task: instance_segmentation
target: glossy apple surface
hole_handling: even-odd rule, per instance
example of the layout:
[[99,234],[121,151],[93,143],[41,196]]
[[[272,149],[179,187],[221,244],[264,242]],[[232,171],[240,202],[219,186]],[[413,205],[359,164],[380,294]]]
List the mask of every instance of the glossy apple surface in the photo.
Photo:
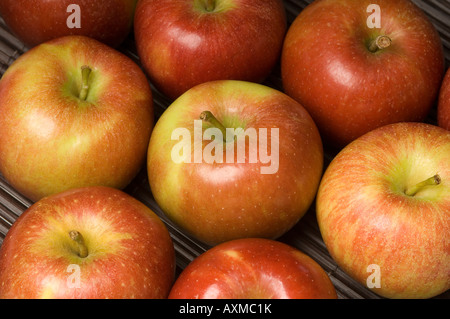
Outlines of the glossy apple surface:
[[177,279],[170,292],[169,299],[333,299],[337,298],[335,288],[324,270],[311,258],[295,248],[280,242],[266,239],[254,238],[247,238],[229,241],[216,246],[207,251],[195,259],[186,267]]
[[[0,14],[7,25],[16,36],[30,48],[37,45],[59,37],[71,35],[81,35],[91,37],[114,47],[120,45],[132,30],[136,0],[15,0],[1,0],[0,5]],[[73,15],[78,13],[70,5],[79,5],[79,18]],[[78,27],[72,27],[72,23],[79,22]]]
[[[131,181],[143,166],[154,120],[152,94],[147,80],[143,72],[132,60],[115,50],[93,39],[80,36],[68,36],[37,46],[20,57],[6,71],[0,82],[0,171],[12,186],[33,201],[40,199],[45,196],[71,188],[98,185],[123,188]],[[86,65],[92,70],[86,77],[87,89],[85,98],[81,98],[83,80],[82,67]]]
[[[322,236],[331,255],[341,268],[365,286],[370,275],[374,274],[374,264],[379,270],[380,287],[373,287],[373,291],[385,297],[394,298],[429,298],[444,292],[450,288],[450,256],[448,241],[450,230],[450,132],[437,126],[420,123],[398,123],[384,126],[364,135],[348,145],[336,156],[324,174],[317,196],[317,218]],[[439,175],[439,182],[434,176]]]
[[[407,121],[423,121],[436,101],[444,70],[444,61],[442,45],[438,33],[422,11],[409,0],[381,0],[376,2],[380,10],[380,27],[369,28],[367,21],[373,22],[372,12],[367,12],[368,7],[375,3],[370,0],[359,1],[347,0],[317,0],[304,9],[294,21],[287,33],[281,59],[281,68],[282,80],[285,92],[301,103],[310,113],[318,126],[324,141],[328,144],[341,148],[351,141],[373,129],[388,124]],[[388,36],[380,44],[380,48],[369,48],[371,44],[378,36]]]
[[[66,299],[91,299],[166,298],[174,281],[175,253],[168,230],[159,217],[143,204],[120,190],[106,187],[88,187],[68,191],[50,196],[34,204],[20,216],[10,229],[0,249],[0,298],[33,299],[37,298]],[[82,235],[76,241],[70,236],[71,231]]]
[[265,79],[273,69],[279,58],[283,41],[287,26],[285,13],[282,0],[194,0],[190,1],[180,0],[142,0],[137,4],[134,27],[137,50],[144,67],[155,86],[172,100],[196,85],[208,81],[229,79],[259,82]]
[[[323,170],[323,152],[321,139],[316,126],[309,115],[301,105],[283,93],[263,85],[240,81],[227,80],[203,83],[189,90],[168,107],[155,126],[148,149],[147,170],[152,193],[165,214],[190,234],[202,241],[211,244],[244,237],[255,237],[276,238],[291,228],[305,213],[314,199]],[[203,111],[210,111],[226,129],[242,129],[237,138],[224,142],[220,140],[215,144],[206,139],[207,130],[214,128],[208,123],[200,123],[200,141],[196,141],[194,120],[198,120]],[[180,129],[186,130],[190,137],[173,135]],[[238,150],[243,144],[245,148],[245,159],[238,155]],[[258,132],[257,141],[246,134],[252,130]],[[208,159],[206,155],[218,151],[215,160]],[[181,152],[177,147],[180,143],[189,148]],[[228,149],[235,149],[233,156],[227,159]],[[202,151],[200,160],[196,160],[196,149]],[[183,161],[174,160],[174,153],[179,154]],[[273,153],[270,161],[264,158]]]
[[447,71],[441,86],[438,103],[438,125],[450,131],[450,69]]

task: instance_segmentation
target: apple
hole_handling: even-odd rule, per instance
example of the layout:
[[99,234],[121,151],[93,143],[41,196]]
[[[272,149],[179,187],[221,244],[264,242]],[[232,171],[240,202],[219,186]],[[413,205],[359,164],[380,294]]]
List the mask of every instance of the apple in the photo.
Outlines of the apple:
[[88,0],[1,0],[0,5],[0,14],[11,31],[25,44],[29,47],[33,47],[37,45],[59,37],[71,35],[81,35],[91,37],[111,46],[116,47],[122,43],[132,30],[135,9],[137,0],[98,0],[94,1]]
[[50,41],[34,48],[17,59],[4,74],[0,82],[0,172],[10,184],[29,199],[36,201],[46,196],[72,188],[99,185],[123,188],[135,177],[145,163],[147,149],[154,121],[152,93],[144,72],[130,58],[100,42],[84,36],[67,36]]
[[198,84],[214,80],[228,79],[260,82],[267,78],[278,61],[287,27],[285,9],[281,0],[194,0],[190,1],[180,0],[142,0],[137,4],[134,26],[137,51],[143,66],[151,80],[160,91],[173,100],[189,89]]
[[70,190],[49,196],[33,204],[18,218],[8,232],[0,249],[0,298],[29,299],[45,298],[56,299],[92,299],[167,298],[169,292],[175,278],[175,256],[173,243],[165,225],[157,215],[142,203],[120,190],[101,186],[94,186]]
[[324,270],[311,258],[297,249],[279,241],[257,238],[246,238],[228,241],[215,246],[196,258],[184,269],[176,280],[169,294],[169,299],[336,299],[337,295],[334,286]]
[[409,0],[400,0],[396,1],[384,0],[375,1],[369,0],[358,1],[350,0],[317,0],[305,8],[296,18],[287,32],[281,56],[281,74],[284,91],[303,105],[309,112],[317,124],[325,144],[340,149],[356,138],[378,127],[398,122],[424,121],[436,100],[444,69],[444,60],[442,44],[439,35],[424,13]]
[[438,125],[450,131],[450,69],[448,69],[445,76],[441,86],[438,103]]
[[376,129],[355,140],[344,148],[332,161],[324,173],[318,192],[316,202],[317,219],[323,239],[330,254],[339,266],[351,276],[380,295],[389,298],[430,298],[444,292],[450,288],[450,256],[448,241],[450,230],[450,131],[431,124],[409,122],[390,124]]
[[169,106],[161,116],[155,126],[149,144],[147,162],[148,179],[153,196],[166,215],[189,235],[209,245],[244,237],[277,238],[294,226],[312,204],[321,178],[324,160],[321,139],[316,125],[303,107],[284,93],[261,84],[234,80],[218,80],[200,84],[187,91]]

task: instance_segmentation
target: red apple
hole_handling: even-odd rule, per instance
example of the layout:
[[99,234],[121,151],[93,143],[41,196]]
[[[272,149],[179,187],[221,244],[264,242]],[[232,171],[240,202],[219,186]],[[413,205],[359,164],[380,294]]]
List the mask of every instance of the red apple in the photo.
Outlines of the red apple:
[[132,29],[135,8],[137,0],[12,0],[1,0],[0,5],[0,14],[7,25],[16,36],[28,46],[32,47],[55,38],[70,35],[81,35],[90,37],[115,47],[122,43]]
[[438,103],[438,125],[450,131],[450,69],[448,69],[445,76],[441,86]]
[[437,126],[421,123],[399,123],[387,125],[371,131],[348,145],[334,158],[324,174],[317,196],[317,218],[323,239],[331,255],[340,267],[357,280],[382,296],[390,298],[429,298],[444,292],[450,288],[450,254],[448,241],[450,232],[450,132]]
[[193,260],[182,272],[175,282],[169,294],[169,299],[321,299],[336,299],[337,295],[334,286],[323,269],[311,258],[295,248],[283,243],[267,239],[252,238],[234,240],[217,245]]
[[[245,237],[277,238],[294,226],[312,204],[321,177],[323,166],[323,150],[319,133],[310,116],[301,105],[283,93],[260,84],[231,80],[206,82],[190,89],[169,106],[159,119],[153,131],[148,150],[147,169],[152,193],[165,214],[189,234],[206,243],[213,245],[224,241]],[[206,119],[204,110],[210,112]],[[233,131],[234,135],[226,134]]]
[[271,72],[278,60],[287,26],[285,11],[281,0],[191,0],[142,0],[137,4],[134,27],[137,50],[142,63],[150,78],[157,88],[170,98],[174,99],[197,84],[214,80],[230,79],[257,82],[264,80]]
[[34,201],[70,188],[98,185],[123,188],[132,180],[144,164],[153,123],[153,106],[151,89],[144,73],[130,58],[91,38],[79,36],[69,36],[50,41],[34,48],[17,59],[4,74],[0,82],[0,171],[13,187]]
[[[392,123],[407,121],[423,121],[436,100],[444,69],[444,61],[442,45],[438,33],[422,11],[409,0],[381,0],[377,1],[367,0],[358,1],[350,0],[317,0],[303,10],[295,20],[287,33],[281,57],[281,70],[283,87],[286,93],[301,103],[308,110],[318,126],[324,140],[328,144],[340,148],[367,132],[381,126]],[[372,9],[375,3],[378,7],[380,27],[369,28],[377,19],[377,11]]]
[[166,298],[174,281],[175,269],[175,255],[172,240],[164,223],[146,206],[120,190],[106,187],[88,187],[75,189],[47,197],[34,204],[19,217],[8,232],[0,249],[0,298],[32,299],[37,298],[75,298],[79,299],[92,298],[126,299],[131,298]]

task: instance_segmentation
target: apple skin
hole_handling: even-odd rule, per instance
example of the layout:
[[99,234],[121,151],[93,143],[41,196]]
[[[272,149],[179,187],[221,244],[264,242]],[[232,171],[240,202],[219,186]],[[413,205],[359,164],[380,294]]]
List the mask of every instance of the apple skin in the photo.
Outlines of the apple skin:
[[[2,0],[0,3],[0,14],[9,28],[21,41],[29,47],[33,47],[37,45],[59,37],[71,35],[79,35],[91,37],[111,46],[116,47],[120,45],[132,30],[135,9],[137,0],[98,0],[94,1],[88,0]],[[80,12],[81,28],[68,28],[67,21],[73,11],[67,12],[67,7],[72,4],[80,5]]]
[[228,79],[260,82],[265,80],[278,62],[287,26],[285,10],[281,0],[212,0],[217,4],[213,12],[206,11],[205,6],[206,0],[140,0],[137,6],[134,26],[136,45],[139,56],[148,75],[157,88],[168,97],[173,100],[189,89],[198,84],[210,81]]
[[[436,101],[444,70],[444,60],[442,44],[438,34],[423,12],[409,0],[400,0],[396,1],[384,0],[376,1],[381,11],[381,29],[368,29],[366,22],[370,14],[366,12],[368,6],[374,2],[370,0],[357,1],[349,0],[318,0],[306,7],[293,22],[286,35],[281,58],[281,72],[284,91],[303,105],[310,113],[320,130],[324,143],[339,149],[358,137],[378,127],[397,122],[424,121],[429,111]],[[391,46],[374,53],[368,51],[368,44],[379,35],[388,35],[392,41]]]
[[[34,204],[19,217],[8,232],[0,249],[0,299],[35,299],[40,298],[61,299],[92,299],[167,298],[175,277],[175,255],[172,240],[164,223],[146,206],[122,191],[107,187],[96,186],[74,189],[47,197]],[[68,233],[74,229],[83,235],[88,251],[87,257],[81,258]],[[67,269],[70,265],[78,265],[80,278],[78,288],[68,285],[69,277],[74,274]]]
[[[323,170],[323,150],[320,135],[312,119],[303,107],[284,93],[260,84],[231,80],[205,82],[190,89],[169,106],[159,119],[153,131],[148,148],[147,169],[150,186],[155,199],[166,215],[189,234],[202,242],[212,245],[229,240],[245,237],[277,238],[292,228],[306,212],[314,199]],[[211,111],[226,128],[258,129],[266,127],[269,155],[271,151],[272,139],[271,128],[279,128],[279,164],[277,172],[273,174],[262,174],[261,168],[269,165],[260,161],[260,153],[255,145],[251,148],[248,138],[246,144],[246,159],[244,163],[238,163],[236,151],[233,163],[226,162],[225,154],[223,163],[209,163],[204,160],[200,163],[176,163],[172,157],[172,150],[179,140],[172,140],[172,134],[176,128],[186,128],[194,137],[194,120],[198,120],[200,113],[206,110]],[[257,162],[251,163],[247,156],[253,153],[259,154]],[[212,141],[203,141],[203,151]],[[204,123],[203,132],[209,126]],[[195,145],[190,152],[195,153]],[[222,153],[226,153],[225,145]]]
[[438,125],[443,128],[450,130],[450,69],[448,69],[445,76],[441,86],[438,103]]
[[[19,57],[4,74],[0,82],[0,172],[11,185],[31,200],[36,201],[46,196],[72,188],[100,185],[124,189],[144,165],[149,140],[154,123],[152,93],[144,72],[131,59],[102,43],[90,38],[81,36],[69,36],[56,39],[36,47]],[[85,64],[92,68],[89,93],[85,102],[77,98],[81,81],[81,68]]]
[[255,238],[244,238],[222,243],[210,249],[192,261],[182,272],[175,282],[169,294],[169,299],[336,299],[337,295],[334,286],[324,270],[311,258],[295,248],[281,242],[267,239]]
[[[398,123],[384,126],[368,133],[346,146],[333,160],[323,176],[317,196],[317,218],[321,233],[328,250],[333,258],[341,268],[365,286],[370,273],[366,268],[373,263],[380,267],[381,288],[372,288],[379,295],[390,298],[430,298],[450,289],[450,253],[448,247],[448,236],[450,232],[450,132],[433,125],[421,123]],[[432,176],[437,173],[441,176],[441,184],[427,187],[412,196],[405,195],[406,189]]]

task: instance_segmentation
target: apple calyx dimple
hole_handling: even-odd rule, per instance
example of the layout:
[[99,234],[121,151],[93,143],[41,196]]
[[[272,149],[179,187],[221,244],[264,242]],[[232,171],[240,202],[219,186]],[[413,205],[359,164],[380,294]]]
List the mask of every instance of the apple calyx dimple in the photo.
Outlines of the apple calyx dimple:
[[392,42],[391,38],[385,35],[380,35],[382,36],[379,36],[369,44],[368,50],[373,53],[377,52],[377,51],[385,49],[391,46]]
[[76,243],[78,251],[77,253],[80,258],[85,258],[89,255],[88,250],[83,237],[79,232],[75,230],[71,230],[70,232],[69,230],[69,237]]
[[205,0],[205,7],[206,11],[210,12],[214,11],[214,10],[216,6],[216,0]]
[[82,77],[81,90],[80,88],[79,98],[80,100],[85,101],[89,92],[89,77],[91,73],[92,69],[88,66],[85,65],[81,67]]
[[441,179],[439,175],[437,174],[417,184],[410,187],[405,190],[405,194],[409,196],[413,196],[422,189],[427,186],[433,186],[438,185],[441,183]]

